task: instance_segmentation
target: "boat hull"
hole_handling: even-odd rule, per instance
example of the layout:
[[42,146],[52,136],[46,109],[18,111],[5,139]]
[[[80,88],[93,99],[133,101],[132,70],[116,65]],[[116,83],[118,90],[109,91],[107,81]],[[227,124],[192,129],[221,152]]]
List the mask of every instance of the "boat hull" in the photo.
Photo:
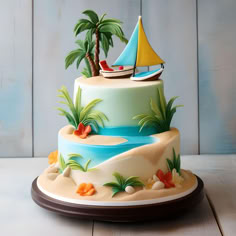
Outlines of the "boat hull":
[[100,72],[103,76],[104,78],[113,79],[124,78],[128,78],[132,75],[133,71],[132,67],[131,69],[122,70],[108,71],[100,70]]
[[[162,68],[157,71],[153,73],[147,75],[141,76],[131,76],[131,78],[130,79],[134,81],[151,81],[158,80],[164,69]],[[142,71],[140,74],[143,73]]]

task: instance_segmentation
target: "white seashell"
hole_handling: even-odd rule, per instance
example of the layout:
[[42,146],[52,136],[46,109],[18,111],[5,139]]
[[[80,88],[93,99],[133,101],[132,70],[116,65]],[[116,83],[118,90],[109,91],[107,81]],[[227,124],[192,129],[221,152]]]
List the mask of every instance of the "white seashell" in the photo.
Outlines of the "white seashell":
[[68,134],[73,134],[74,130],[75,130],[73,126],[72,126],[68,127],[68,128],[66,132]]
[[64,177],[69,177],[70,175],[70,173],[71,169],[68,165],[64,170],[62,174]]
[[165,186],[163,182],[159,181],[158,181],[154,183],[152,187],[153,190],[159,190],[164,188]]
[[135,191],[135,189],[131,186],[127,186],[125,189],[126,192],[130,194],[134,193]]
[[159,179],[154,173],[153,178],[153,179],[155,182],[159,181]]
[[58,169],[54,166],[55,167],[51,167],[47,169],[47,173],[57,173],[58,171]]

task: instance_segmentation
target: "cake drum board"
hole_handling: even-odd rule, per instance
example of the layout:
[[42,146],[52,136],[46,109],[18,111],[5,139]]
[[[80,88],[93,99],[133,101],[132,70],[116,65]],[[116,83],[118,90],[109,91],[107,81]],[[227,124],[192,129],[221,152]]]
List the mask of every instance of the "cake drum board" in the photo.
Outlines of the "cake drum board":
[[52,198],[41,192],[37,185],[37,178],[33,181],[31,191],[32,198],[39,206],[56,213],[67,216],[72,217],[76,217],[82,219],[116,222],[133,222],[140,221],[157,220],[161,220],[175,217],[180,216],[184,213],[192,209],[202,201],[204,197],[204,184],[202,180],[197,176],[198,186],[194,191],[187,195],[174,200],[172,200],[160,203],[140,205],[130,206],[98,206],[86,205],[70,203],[62,201]]

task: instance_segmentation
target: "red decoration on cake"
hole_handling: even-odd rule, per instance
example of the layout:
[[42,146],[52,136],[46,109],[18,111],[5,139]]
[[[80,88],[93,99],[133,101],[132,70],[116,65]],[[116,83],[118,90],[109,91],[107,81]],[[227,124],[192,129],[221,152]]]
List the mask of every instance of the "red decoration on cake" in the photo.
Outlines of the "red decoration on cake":
[[170,171],[165,174],[164,174],[162,170],[159,169],[156,174],[156,175],[159,179],[159,180],[165,184],[165,188],[168,188],[175,187],[175,185],[172,181],[172,173]]
[[80,122],[78,126],[77,130],[74,131],[74,135],[78,136],[83,139],[87,138],[88,135],[91,131],[91,127],[90,125],[86,126],[81,122]]
[[119,70],[123,70],[125,68],[123,66],[119,66],[118,68]]
[[113,69],[109,67],[106,61],[107,60],[104,60],[99,62],[100,66],[102,69],[102,70],[107,71],[115,71]]

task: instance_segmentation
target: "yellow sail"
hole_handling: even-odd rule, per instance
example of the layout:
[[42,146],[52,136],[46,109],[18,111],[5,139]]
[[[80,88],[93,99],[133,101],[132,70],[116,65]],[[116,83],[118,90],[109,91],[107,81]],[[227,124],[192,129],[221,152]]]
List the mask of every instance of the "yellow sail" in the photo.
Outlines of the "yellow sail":
[[154,51],[149,43],[144,31],[141,18],[140,16],[139,21],[139,27],[138,44],[137,57],[136,61],[136,65],[137,67],[157,65],[159,64],[163,64],[165,63]]

